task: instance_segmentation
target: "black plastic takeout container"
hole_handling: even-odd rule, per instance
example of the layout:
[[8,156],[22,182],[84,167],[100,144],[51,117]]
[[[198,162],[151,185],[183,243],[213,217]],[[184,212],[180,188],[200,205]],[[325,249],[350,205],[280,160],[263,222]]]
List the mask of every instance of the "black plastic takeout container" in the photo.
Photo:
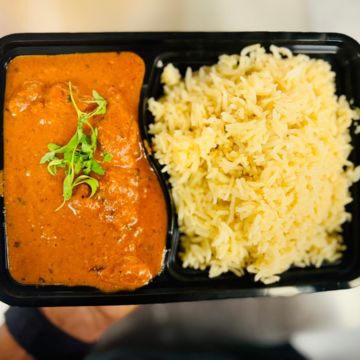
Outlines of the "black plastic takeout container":
[[[329,62],[336,73],[337,94],[345,94],[348,99],[353,99],[353,106],[360,106],[360,44],[345,35],[330,33],[307,33],[293,32],[185,33],[74,33],[18,34],[10,35],[0,39],[0,119],[2,123],[6,70],[7,63],[15,56],[27,54],[59,54],[85,52],[124,51],[133,51],[142,57],[147,67],[139,107],[139,122],[143,140],[150,140],[146,127],[152,120],[152,116],[147,110],[147,98],[161,96],[160,76],[162,69],[157,66],[159,59],[165,65],[170,62],[183,71],[189,66],[196,70],[202,65],[215,63],[220,54],[239,53],[243,47],[258,42],[267,48],[272,44],[288,47],[295,53],[303,53],[316,58],[321,58]],[[179,236],[176,224],[176,217],[166,177],[160,173],[160,167],[150,154],[149,160],[160,178],[167,201],[169,222],[166,257],[163,272],[148,285],[135,291],[104,293],[92,288],[84,287],[49,286],[33,286],[17,284],[10,276],[7,264],[5,212],[1,212],[0,273],[0,300],[10,304],[25,306],[95,305],[151,303],[243,297],[276,296],[288,296],[296,294],[348,288],[352,288],[360,284],[360,184],[355,184],[351,190],[354,201],[347,206],[352,215],[352,222],[343,225],[343,235],[347,248],[341,261],[335,264],[324,265],[318,269],[313,267],[303,269],[293,268],[282,275],[278,283],[267,285],[253,281],[253,276],[249,275],[239,278],[231,274],[226,274],[214,279],[209,279],[206,271],[183,269],[177,255],[179,247]],[[360,164],[360,139],[352,134],[353,151],[350,159],[356,164]],[[3,151],[1,151],[0,168],[3,169]],[[3,137],[1,136],[1,149],[3,149]],[[4,207],[2,197],[0,206]]]

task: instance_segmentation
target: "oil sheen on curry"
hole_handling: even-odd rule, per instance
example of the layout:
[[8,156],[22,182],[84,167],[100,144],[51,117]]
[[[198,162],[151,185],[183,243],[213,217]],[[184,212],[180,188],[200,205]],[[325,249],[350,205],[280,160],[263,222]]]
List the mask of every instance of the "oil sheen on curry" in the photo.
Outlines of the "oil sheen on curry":
[[87,285],[106,291],[131,290],[147,284],[162,268],[167,226],[166,205],[161,187],[144,154],[140,139],[138,123],[138,102],[145,69],[142,59],[134,53],[125,52],[28,56],[15,57],[8,65],[6,83],[4,123],[5,198],[9,268],[13,279],[24,284],[38,284]]

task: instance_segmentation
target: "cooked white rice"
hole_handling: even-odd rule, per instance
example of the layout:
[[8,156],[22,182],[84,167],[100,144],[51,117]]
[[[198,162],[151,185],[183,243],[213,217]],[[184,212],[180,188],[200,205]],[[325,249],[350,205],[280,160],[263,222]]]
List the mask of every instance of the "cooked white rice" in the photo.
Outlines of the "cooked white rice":
[[318,267],[325,261],[333,262],[339,258],[343,249],[340,225],[351,219],[344,206],[352,201],[348,188],[360,178],[360,168],[356,167],[347,159],[351,151],[349,128],[356,115],[344,96],[335,96],[335,75],[327,62],[310,58],[304,55],[293,55],[288,49],[271,46],[269,54],[259,45],[253,45],[242,50],[240,55],[221,55],[217,64],[203,67],[194,73],[189,67],[183,80],[173,64],[168,64],[163,71],[164,96],[158,100],[150,99],[149,108],[155,118],[155,123],[150,126],[156,157],[169,175],[181,233],[181,256],[184,268],[209,269],[210,278],[229,271],[241,276],[246,271],[256,274],[254,279],[269,283],[279,280],[279,275],[293,265],[300,267],[312,265]]

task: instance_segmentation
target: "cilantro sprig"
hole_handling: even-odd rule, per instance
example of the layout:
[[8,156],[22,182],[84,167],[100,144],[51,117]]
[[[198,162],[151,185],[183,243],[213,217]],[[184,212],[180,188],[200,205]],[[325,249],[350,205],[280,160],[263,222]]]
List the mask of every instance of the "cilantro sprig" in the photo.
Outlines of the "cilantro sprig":
[[[89,121],[93,116],[106,114],[107,108],[107,101],[97,92],[93,89],[92,96],[92,100],[84,102],[97,105],[95,109],[87,113],[80,110],[75,101],[71,82],[69,82],[69,94],[71,102],[75,109],[78,117],[77,129],[75,133],[67,144],[62,146],[52,143],[48,144],[48,152],[40,159],[40,164],[48,163],[47,167],[48,171],[51,175],[56,176],[58,168],[64,168],[65,176],[63,183],[63,203],[55,210],[59,210],[72,196],[74,188],[81,184],[87,184],[91,189],[90,198],[95,194],[99,186],[98,180],[90,175],[92,173],[99,175],[104,175],[105,171],[100,162],[95,159],[94,156],[97,149],[98,129],[93,127]],[[110,153],[103,153],[103,162],[111,161],[112,157]],[[84,130],[85,124],[90,130],[88,135]]]

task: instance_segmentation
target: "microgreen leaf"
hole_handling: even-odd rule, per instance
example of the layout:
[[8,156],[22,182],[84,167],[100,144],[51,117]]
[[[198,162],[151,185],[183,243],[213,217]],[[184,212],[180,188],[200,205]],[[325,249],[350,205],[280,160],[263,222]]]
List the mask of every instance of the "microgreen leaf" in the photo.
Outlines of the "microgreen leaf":
[[43,164],[47,162],[52,161],[55,157],[55,153],[52,151],[47,153],[41,158],[40,163],[41,164]]
[[91,171],[92,171],[97,174],[100,175],[104,175],[105,173],[105,171],[103,167],[94,159],[92,159],[91,162]]
[[106,101],[97,91],[93,90],[92,95],[95,101],[98,106],[96,110],[96,115],[102,115],[106,113],[107,107],[107,103]]
[[85,141],[81,143],[81,149],[82,153],[91,153],[93,149],[94,148],[90,145],[92,144],[87,143],[86,139]]
[[109,162],[111,161],[113,157],[110,153],[106,152],[104,152],[103,155],[103,162]]
[[66,163],[71,163],[72,159],[72,152],[68,152],[64,153],[64,158],[63,156],[64,161],[68,162]]
[[73,190],[73,181],[74,177],[72,172],[69,172],[65,177],[63,184],[63,196],[65,201],[67,201],[71,199]]
[[83,162],[81,158],[75,162],[74,165],[74,169],[75,175],[78,175],[82,170],[83,166]]
[[89,176],[85,175],[82,175],[78,177],[74,180],[73,187],[77,186],[81,184],[85,183],[90,186],[91,190],[90,198],[91,197],[96,193],[96,192],[99,186],[99,184],[98,180]]
[[[61,147],[57,147],[59,148],[53,151],[53,152],[57,154],[64,154],[68,152],[72,152],[77,147],[79,142],[77,134],[75,134],[67,144]],[[54,143],[53,145],[55,145]]]
[[48,149],[51,151],[55,151],[59,149],[60,147],[59,145],[51,143],[48,144]]
[[91,173],[89,172],[93,171],[91,169],[92,161],[91,159],[89,160],[84,161],[83,169],[83,173],[87,175]]
[[64,159],[60,159],[56,158],[54,160],[50,161],[47,168],[49,173],[54,176],[57,174],[57,167],[59,167],[64,168],[66,163]]

